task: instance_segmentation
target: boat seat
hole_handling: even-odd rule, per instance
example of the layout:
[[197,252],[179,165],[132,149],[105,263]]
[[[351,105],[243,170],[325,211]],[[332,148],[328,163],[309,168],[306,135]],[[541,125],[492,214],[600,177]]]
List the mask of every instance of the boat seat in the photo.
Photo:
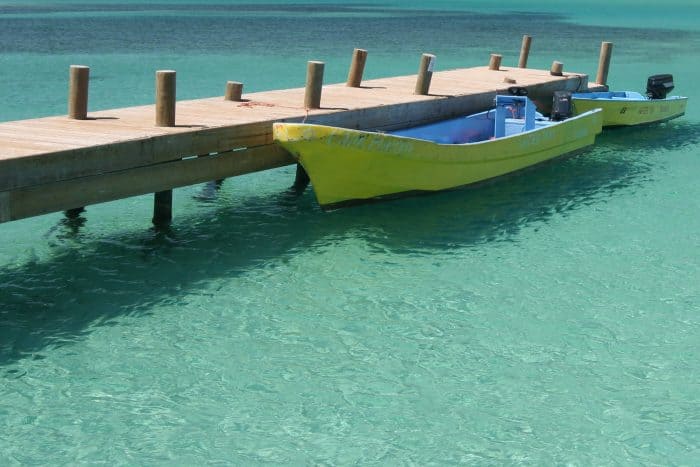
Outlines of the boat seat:
[[536,108],[533,102],[524,96],[510,96],[498,95],[496,98],[496,109],[494,127],[494,137],[498,138],[526,131],[534,130],[536,126],[535,120],[537,115]]

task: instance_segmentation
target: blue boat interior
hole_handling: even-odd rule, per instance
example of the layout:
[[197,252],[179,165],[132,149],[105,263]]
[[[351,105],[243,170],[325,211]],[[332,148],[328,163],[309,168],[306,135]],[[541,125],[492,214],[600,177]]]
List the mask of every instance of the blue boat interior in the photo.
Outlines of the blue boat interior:
[[495,108],[488,111],[429,124],[388,132],[393,135],[418,139],[444,144],[464,144],[490,140],[514,135],[557,123],[548,120],[538,113],[533,102],[524,96],[498,95],[495,101]]

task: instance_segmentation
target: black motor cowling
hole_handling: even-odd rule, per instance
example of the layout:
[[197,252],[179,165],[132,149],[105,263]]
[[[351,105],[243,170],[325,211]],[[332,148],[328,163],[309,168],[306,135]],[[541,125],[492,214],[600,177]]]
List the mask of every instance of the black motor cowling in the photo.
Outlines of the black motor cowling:
[[661,74],[657,75],[649,76],[647,83],[647,96],[651,99],[665,99],[668,93],[674,89],[673,76],[670,74]]
[[555,91],[553,94],[553,98],[551,114],[551,120],[558,121],[571,117],[572,113],[572,103],[571,99],[572,93],[568,91]]

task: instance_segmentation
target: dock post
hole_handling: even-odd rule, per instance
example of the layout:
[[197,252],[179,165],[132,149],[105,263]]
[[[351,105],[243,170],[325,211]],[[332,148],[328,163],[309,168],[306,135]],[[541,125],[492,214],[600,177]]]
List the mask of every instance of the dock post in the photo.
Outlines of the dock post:
[[553,61],[550,71],[550,74],[554,76],[562,76],[563,74],[563,63],[558,61]]
[[70,65],[69,88],[69,97],[68,114],[71,119],[85,120],[87,117],[88,98],[89,78],[89,73],[90,69],[88,66],[76,65]]
[[526,68],[529,55],[530,48],[532,40],[532,37],[528,35],[524,35],[523,37],[520,54],[518,68]]
[[175,125],[176,101],[176,72],[172,70],[162,70],[156,72],[156,126],[170,127]]
[[[238,102],[242,101],[242,97],[243,83],[236,81],[227,81],[225,91],[224,100]],[[214,186],[218,190],[223,183],[224,179],[217,179]]]
[[[72,119],[81,120],[87,119],[89,80],[89,75],[90,67],[81,65],[71,65],[69,72],[68,116]],[[81,213],[85,211],[85,207],[79,207],[64,211],[64,215],[69,219],[77,219]]]
[[353,54],[346,85],[349,87],[360,87],[362,79],[367,56],[367,50],[355,48]]
[[[156,126],[171,127],[175,125],[176,95],[176,72],[172,70],[162,70],[156,72]],[[154,212],[152,222],[157,226],[168,224],[172,219],[172,190],[165,190],[154,194]]]
[[307,74],[305,91],[304,104],[306,109],[317,109],[321,107],[321,99],[323,80],[324,66],[324,62],[316,61],[309,61],[307,65]]
[[502,59],[502,55],[498,54],[491,54],[490,59],[489,66],[489,70],[499,70],[500,68],[501,63]]
[[607,85],[607,81],[612,51],[613,46],[613,42],[602,42],[601,46],[598,69],[596,80],[596,83],[602,85]]
[[432,54],[424,53],[422,55],[419,67],[417,80],[414,93],[418,95],[428,95],[435,62],[436,56]]
[[242,97],[243,83],[235,81],[228,81],[226,85],[224,99],[230,101],[241,101]]

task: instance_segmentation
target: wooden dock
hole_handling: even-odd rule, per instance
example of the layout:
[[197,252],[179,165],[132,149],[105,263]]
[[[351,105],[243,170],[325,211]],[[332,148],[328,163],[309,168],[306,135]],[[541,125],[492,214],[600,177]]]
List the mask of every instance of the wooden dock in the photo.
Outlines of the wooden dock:
[[[496,94],[506,92],[510,86],[527,87],[531,98],[546,107],[557,90],[583,91],[601,88],[602,84],[589,85],[587,74],[561,73],[561,63],[555,61],[550,71],[502,66],[492,58],[490,66],[432,72],[432,61],[416,75],[362,81],[359,87],[346,83],[321,86],[318,82],[300,88],[239,95],[213,98],[177,102],[173,110],[174,126],[163,126],[157,104],[87,113],[82,119],[61,116],[0,123],[0,222],[4,222],[149,193],[165,192],[175,188],[293,164],[294,160],[283,150],[272,144],[271,123],[278,121],[302,121],[361,129],[393,129],[479,111],[490,107]],[[321,98],[320,107],[309,103],[309,87],[316,87]],[[87,108],[86,93],[85,102],[77,104]],[[421,94],[420,87],[429,93]]]

